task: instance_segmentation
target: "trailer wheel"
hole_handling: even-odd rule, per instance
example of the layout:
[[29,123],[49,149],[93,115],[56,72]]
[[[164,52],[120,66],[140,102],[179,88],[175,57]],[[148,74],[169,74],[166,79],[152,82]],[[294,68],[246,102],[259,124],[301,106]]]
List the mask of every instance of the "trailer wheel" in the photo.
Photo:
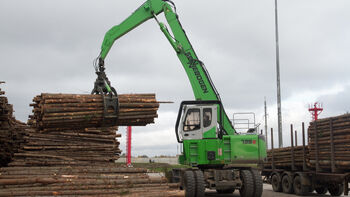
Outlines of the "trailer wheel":
[[293,192],[293,185],[292,178],[288,175],[287,174],[283,176],[282,179],[282,189],[284,193],[292,194]]
[[241,170],[240,173],[242,182],[242,186],[239,191],[240,191],[240,196],[243,197],[252,197],[254,192],[254,182],[252,173],[248,170]]
[[327,187],[316,187],[315,190],[317,193],[318,194],[323,195],[327,193]]
[[335,185],[334,185],[328,188],[329,193],[333,196],[340,196],[343,192],[343,185],[341,184],[337,184]]
[[204,197],[205,195],[205,184],[203,172],[200,170],[196,170],[198,171],[194,171],[194,173],[196,181],[196,197]]
[[183,186],[185,191],[185,197],[194,197],[195,195],[195,179],[193,171],[185,171],[183,177],[184,175],[184,182]]
[[308,192],[309,188],[307,186],[303,186],[301,183],[301,178],[298,174],[297,176],[295,176],[293,183],[293,187],[295,194],[302,196],[306,195]]
[[271,180],[272,187],[274,192],[280,192],[282,191],[281,180],[279,175],[277,174],[273,174]]
[[259,172],[255,169],[251,169],[251,172],[253,176],[254,184],[254,188],[253,197],[260,197],[262,196],[263,188],[262,178]]

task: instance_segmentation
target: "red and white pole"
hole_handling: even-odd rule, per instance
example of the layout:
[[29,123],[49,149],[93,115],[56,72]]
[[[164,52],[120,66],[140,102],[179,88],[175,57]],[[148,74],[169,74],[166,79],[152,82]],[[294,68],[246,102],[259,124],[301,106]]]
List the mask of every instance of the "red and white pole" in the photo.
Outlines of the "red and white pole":
[[128,126],[127,129],[127,142],[126,146],[127,152],[126,157],[127,155],[126,160],[127,167],[128,166],[132,166],[131,161],[131,144],[132,134],[132,130],[131,126]]

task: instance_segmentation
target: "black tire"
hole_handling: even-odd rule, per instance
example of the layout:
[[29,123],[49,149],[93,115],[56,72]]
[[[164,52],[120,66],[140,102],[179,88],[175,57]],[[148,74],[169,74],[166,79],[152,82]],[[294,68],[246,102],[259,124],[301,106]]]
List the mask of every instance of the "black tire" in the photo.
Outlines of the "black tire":
[[195,195],[195,179],[193,171],[185,171],[183,177],[184,175],[184,181],[183,185],[185,192],[185,197],[194,197]]
[[293,193],[293,185],[292,178],[288,175],[287,174],[283,176],[282,179],[281,183],[282,185],[282,189],[284,193],[291,194]]
[[261,197],[263,192],[263,184],[261,175],[258,170],[254,169],[251,169],[251,172],[253,176],[254,186],[254,188],[253,197]]
[[318,194],[323,195],[327,193],[327,187],[316,187],[315,190],[317,193]]
[[215,190],[218,192],[216,193],[223,194],[230,194],[234,192],[236,190],[233,188],[231,189],[225,189],[223,190],[219,189]]
[[254,183],[253,176],[251,172],[252,171],[246,170],[241,170],[240,173],[241,178],[242,182],[242,186],[239,191],[241,197],[251,197],[253,196],[254,188]]
[[298,175],[294,177],[293,185],[293,189],[295,193],[296,194],[300,196],[304,196],[304,195],[308,194],[309,188],[310,187],[304,186],[301,184],[301,177]]
[[203,172],[199,170],[195,171],[194,172],[194,173],[196,181],[196,192],[195,196],[198,197],[204,197],[205,195],[205,182]]
[[337,184],[335,185],[334,185],[328,188],[329,193],[333,196],[340,196],[343,192],[343,185],[341,184]]
[[282,192],[282,188],[280,176],[277,174],[273,174],[271,178],[271,184],[274,192]]

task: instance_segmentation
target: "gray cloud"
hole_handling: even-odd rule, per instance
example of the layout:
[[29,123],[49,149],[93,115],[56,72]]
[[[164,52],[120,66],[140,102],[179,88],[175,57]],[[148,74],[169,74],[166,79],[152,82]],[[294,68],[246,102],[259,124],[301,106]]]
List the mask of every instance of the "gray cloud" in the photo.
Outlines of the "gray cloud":
[[[114,25],[118,24],[140,6],[143,1],[67,1],[49,1],[37,0],[25,1],[2,1],[0,8],[0,52],[1,56],[0,79],[8,82],[4,87],[10,100],[14,104],[16,117],[25,121],[31,110],[28,105],[33,97],[42,92],[90,93],[95,77],[92,61],[98,55],[105,32]],[[192,1],[177,0],[176,3],[181,22],[199,58],[205,63],[222,98],[226,109],[231,112],[245,110],[258,112],[260,118],[264,95],[270,103],[270,113],[276,113],[274,107],[276,90],[275,79],[274,14],[273,1],[250,0],[246,1],[224,1],[217,2],[196,0]],[[350,2],[346,0],[312,0],[306,1],[279,1],[281,71],[283,110],[287,122],[300,122],[307,116],[297,117],[291,115],[293,106],[289,101],[296,95],[309,91],[319,92],[335,85],[348,83],[350,39],[349,11]],[[177,113],[177,109],[181,100],[193,99],[193,94],[187,77],[178,59],[154,20],[150,20],[117,41],[106,60],[108,76],[120,93],[155,92],[159,100],[170,100],[176,102],[171,105],[163,105],[159,113],[160,117],[169,112]],[[335,112],[331,114],[341,113],[347,109],[346,99],[348,95],[348,88],[338,95],[314,95]],[[146,130],[150,135],[173,127],[175,120],[168,120],[162,125],[157,124]],[[311,101],[300,98],[297,102],[306,104]],[[270,123],[275,124],[274,116],[270,116]],[[160,15],[158,19],[165,21],[164,17]],[[142,149],[135,144],[135,149]]]

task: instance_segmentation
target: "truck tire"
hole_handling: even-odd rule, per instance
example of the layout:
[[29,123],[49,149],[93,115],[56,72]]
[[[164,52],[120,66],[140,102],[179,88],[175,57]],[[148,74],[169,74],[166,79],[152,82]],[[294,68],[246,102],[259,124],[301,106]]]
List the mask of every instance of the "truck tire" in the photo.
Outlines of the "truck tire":
[[205,182],[203,172],[200,170],[196,170],[198,171],[194,171],[195,178],[196,182],[195,181],[196,185],[196,193],[195,191],[196,195],[194,196],[199,197],[204,197],[205,195]]
[[282,178],[282,189],[284,193],[291,194],[293,193],[293,182],[291,177],[287,174],[285,174]]
[[305,186],[304,187],[301,183],[301,177],[298,175],[294,177],[293,186],[293,187],[295,194],[300,195],[298,196],[303,196],[307,194],[309,190],[309,187]]
[[317,193],[318,194],[323,195],[327,193],[327,187],[316,187],[315,190]]
[[252,171],[246,170],[241,170],[240,173],[242,182],[242,186],[239,191],[241,197],[252,197],[254,192],[254,181],[253,176],[251,172]]
[[251,169],[251,172],[253,176],[254,184],[254,188],[253,197],[261,197],[262,195],[263,189],[263,185],[262,178],[258,170],[254,169]]
[[343,185],[341,184],[337,184],[335,185],[334,185],[328,188],[329,193],[333,196],[340,196],[343,192]]
[[274,192],[282,192],[282,188],[280,175],[278,174],[273,174],[271,178],[271,182],[272,186]]
[[194,197],[195,195],[195,179],[193,171],[185,171],[183,176],[184,180],[183,185],[185,192],[185,197]]

